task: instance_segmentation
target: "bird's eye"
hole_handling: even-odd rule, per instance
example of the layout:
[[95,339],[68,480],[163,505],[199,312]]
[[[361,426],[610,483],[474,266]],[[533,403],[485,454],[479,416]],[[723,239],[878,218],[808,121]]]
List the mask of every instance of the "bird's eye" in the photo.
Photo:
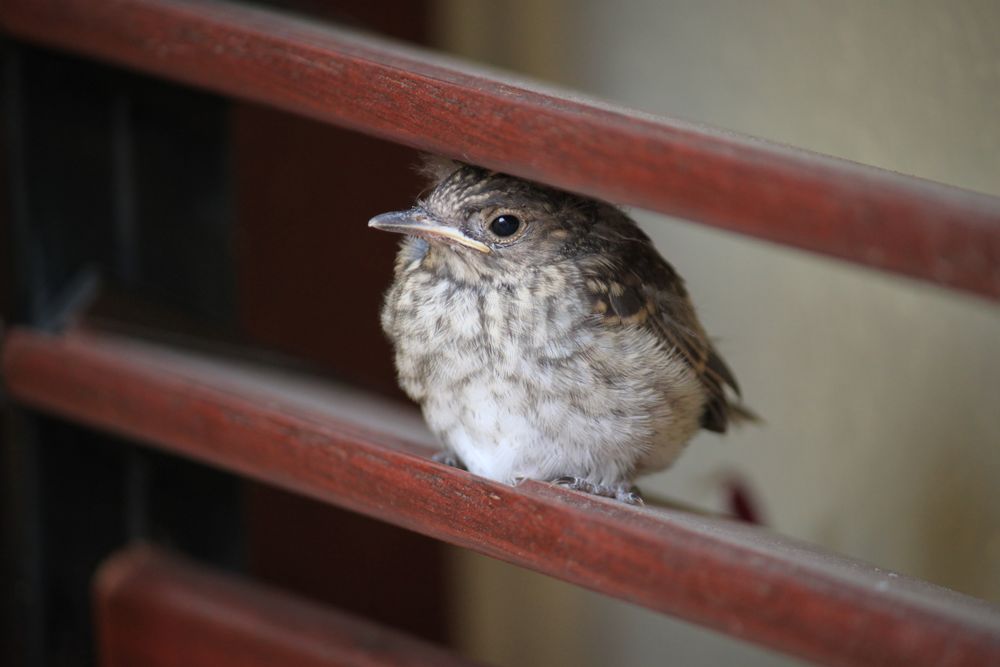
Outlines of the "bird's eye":
[[490,222],[489,229],[495,235],[502,238],[511,236],[517,232],[521,226],[521,220],[517,217],[509,214],[505,214],[496,217]]

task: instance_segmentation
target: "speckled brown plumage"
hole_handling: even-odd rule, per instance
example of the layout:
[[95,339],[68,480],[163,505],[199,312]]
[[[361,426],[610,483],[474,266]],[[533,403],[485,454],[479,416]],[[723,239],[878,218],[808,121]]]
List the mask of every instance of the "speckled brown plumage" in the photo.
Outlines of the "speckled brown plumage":
[[422,407],[429,426],[442,441],[447,459],[479,474],[511,483],[521,477],[562,481],[576,488],[635,502],[630,486],[635,475],[667,467],[699,427],[723,433],[732,419],[748,414],[726,394],[739,391],[734,377],[705,334],[681,279],[630,218],[614,206],[472,166],[434,161],[435,188],[410,211],[376,216],[371,226],[407,234],[395,264],[396,280],[388,293],[382,315],[383,327],[394,344],[400,385]]

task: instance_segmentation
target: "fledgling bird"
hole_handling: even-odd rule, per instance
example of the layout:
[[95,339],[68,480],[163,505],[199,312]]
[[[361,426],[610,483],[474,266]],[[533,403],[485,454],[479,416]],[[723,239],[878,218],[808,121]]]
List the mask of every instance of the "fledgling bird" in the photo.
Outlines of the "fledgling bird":
[[751,414],[728,394],[740,395],[736,380],[706,336],[680,278],[633,221],[615,206],[503,174],[455,162],[435,161],[426,168],[436,185],[411,210],[378,215],[368,223],[373,228],[405,234],[381,316],[382,326],[393,343],[399,382],[407,394],[422,407],[426,422],[445,448],[438,459],[495,480],[514,484],[520,477],[554,482],[631,503],[641,502],[632,485],[635,476],[668,467],[700,427],[722,433],[731,421]]

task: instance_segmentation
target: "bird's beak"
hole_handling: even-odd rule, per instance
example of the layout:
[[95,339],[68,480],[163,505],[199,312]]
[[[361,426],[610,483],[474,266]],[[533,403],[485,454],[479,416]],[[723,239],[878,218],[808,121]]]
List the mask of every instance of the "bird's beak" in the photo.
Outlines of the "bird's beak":
[[440,239],[449,240],[483,253],[488,253],[492,251],[488,245],[464,235],[459,229],[448,225],[442,224],[433,218],[420,208],[414,208],[409,210],[385,213],[372,218],[369,222],[369,227],[385,231],[400,233],[425,238],[429,240]]

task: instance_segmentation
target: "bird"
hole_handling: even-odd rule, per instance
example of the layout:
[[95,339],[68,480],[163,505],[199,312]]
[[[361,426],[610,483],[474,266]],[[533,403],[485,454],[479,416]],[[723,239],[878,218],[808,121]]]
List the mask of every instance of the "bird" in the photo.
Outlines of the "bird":
[[669,467],[700,428],[724,434],[732,423],[757,418],[742,404],[737,380],[704,331],[682,279],[628,214],[615,205],[482,167],[441,158],[429,158],[422,169],[431,184],[411,209],[380,214],[368,221],[371,228],[404,235],[394,266],[394,277],[381,309],[381,325],[393,346],[399,385],[421,407],[426,422],[443,447],[434,459],[510,485],[530,478],[633,504],[643,504],[634,478]]

